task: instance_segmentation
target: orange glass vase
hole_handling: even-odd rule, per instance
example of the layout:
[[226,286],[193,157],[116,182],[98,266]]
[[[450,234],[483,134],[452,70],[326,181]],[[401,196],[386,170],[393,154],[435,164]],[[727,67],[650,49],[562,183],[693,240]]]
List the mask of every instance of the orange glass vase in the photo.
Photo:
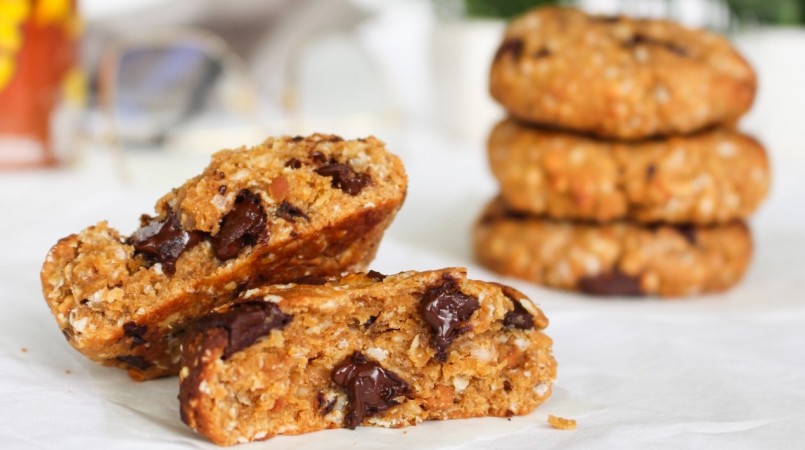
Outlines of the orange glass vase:
[[58,162],[52,145],[50,126],[51,115],[60,100],[65,81],[76,66],[79,25],[75,0],[0,0],[0,168],[13,168],[52,165]]

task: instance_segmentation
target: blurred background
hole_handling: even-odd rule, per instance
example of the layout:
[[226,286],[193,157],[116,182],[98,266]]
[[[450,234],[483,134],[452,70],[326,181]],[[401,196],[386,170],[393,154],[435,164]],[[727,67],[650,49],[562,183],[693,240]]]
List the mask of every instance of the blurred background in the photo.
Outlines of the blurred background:
[[[82,0],[1,0],[0,5],[0,168],[59,165],[65,169],[88,163],[96,152],[110,156],[121,179],[174,184],[199,170],[213,150],[257,142],[269,134],[291,134],[324,131],[353,136],[372,134],[393,142],[413,126],[428,126],[459,139],[482,140],[491,123],[502,114],[487,96],[488,67],[506,21],[532,7],[552,3],[572,4],[595,12],[671,18],[695,27],[705,27],[729,34],[752,49],[776,46],[805,47],[805,33],[795,28],[805,22],[805,0],[587,0],[558,2],[541,0],[241,0],[223,3],[212,0]],[[779,64],[799,63],[804,59],[800,53]],[[764,54],[770,65],[784,55]]]

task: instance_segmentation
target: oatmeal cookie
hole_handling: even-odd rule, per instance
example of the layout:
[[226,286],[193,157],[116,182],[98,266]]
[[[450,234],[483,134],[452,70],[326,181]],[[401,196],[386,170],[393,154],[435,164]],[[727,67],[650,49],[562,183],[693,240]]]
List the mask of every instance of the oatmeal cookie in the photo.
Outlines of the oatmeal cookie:
[[727,222],[748,217],[765,198],[770,184],[769,164],[764,148],[753,138],[725,128],[714,129],[692,135],[630,142],[605,140],[532,126],[510,119],[497,124],[490,137],[488,147],[490,167],[500,184],[501,194],[509,206],[516,210],[553,218],[604,221],[623,219],[645,223],[661,222],[706,224]]
[[668,225],[642,225],[624,221],[596,224],[546,219],[517,213],[508,209],[499,198],[489,205],[476,225],[473,236],[476,259],[483,265],[498,273],[528,280],[547,286],[595,295],[605,295],[678,297],[726,290],[741,281],[752,256],[752,240],[747,226],[740,221],[714,226]]
[[127,238],[103,222],[60,240],[49,252],[41,272],[43,294],[67,340],[84,355],[103,364],[129,369],[133,378],[144,379],[178,373],[179,345],[186,326],[218,306],[228,303],[241,291],[259,283],[285,283],[309,276],[334,275],[345,271],[362,270],[373,259],[383,233],[404,201],[407,180],[401,162],[373,137],[348,142],[332,134],[306,137],[271,138],[256,147],[217,152],[204,172],[158,200],[155,217],[142,216],[140,228]]
[[532,302],[516,290],[499,284],[468,280],[462,268],[384,276],[375,272],[351,275],[319,286],[277,285],[246,291],[236,305],[201,320],[190,333],[183,350],[179,397],[182,421],[217,444],[226,445],[265,439],[282,434],[300,434],[324,429],[363,426],[403,427],[426,420],[526,414],[549,397],[557,368],[551,352],[552,341],[542,331],[549,321]]
[[756,89],[756,76],[751,67],[726,39],[706,31],[689,29],[670,21],[591,16],[575,9],[555,7],[534,9],[510,24],[491,67],[490,93],[514,116],[522,120],[592,133],[601,136],[622,139],[637,139],[651,136],[689,133],[712,125],[733,123],[751,107]]

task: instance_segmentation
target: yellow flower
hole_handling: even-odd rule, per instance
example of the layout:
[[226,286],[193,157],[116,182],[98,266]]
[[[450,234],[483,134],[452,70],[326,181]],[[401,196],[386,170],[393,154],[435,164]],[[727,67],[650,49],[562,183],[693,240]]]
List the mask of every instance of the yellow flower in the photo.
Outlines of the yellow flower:
[[30,14],[30,5],[28,0],[0,0],[0,92],[6,87],[13,77],[16,68],[15,65],[16,55],[22,44],[22,35],[21,26]]
[[36,8],[34,12],[34,17],[38,24],[43,25],[54,23],[66,22],[71,15],[71,0],[39,0],[36,5]]
[[26,18],[27,18],[30,12],[29,0],[0,0],[0,23],[19,24]]
[[10,81],[14,73],[15,68],[13,56],[6,54],[0,54],[0,90],[1,92]]
[[22,37],[19,28],[14,24],[0,22],[0,52],[14,52],[18,51],[22,43]]

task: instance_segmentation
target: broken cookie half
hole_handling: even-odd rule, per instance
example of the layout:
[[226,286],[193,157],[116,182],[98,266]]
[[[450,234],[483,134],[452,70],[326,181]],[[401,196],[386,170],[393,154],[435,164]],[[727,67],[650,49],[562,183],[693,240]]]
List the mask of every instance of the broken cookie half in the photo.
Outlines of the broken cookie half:
[[235,304],[212,314],[196,324],[185,341],[181,363],[179,396],[182,421],[217,444],[226,445],[264,439],[281,434],[298,434],[331,428],[366,426],[402,427],[426,420],[526,414],[549,397],[557,368],[551,352],[552,340],[542,332],[549,320],[522,294],[508,286],[466,279],[464,268],[422,272],[408,272],[387,276],[374,272],[350,275],[319,285],[291,284],[259,287],[244,292]]
[[335,275],[348,271],[364,270],[375,254],[383,234],[405,199],[407,182],[401,160],[386,150],[384,144],[373,137],[349,141],[336,136],[318,134],[307,137],[274,137],[257,146],[217,152],[204,172],[158,200],[155,216],[142,216],[140,228],[127,238],[103,222],[60,240],[49,252],[41,272],[43,294],[65,337],[80,353],[100,363],[128,369],[132,378],[145,379],[178,373],[179,348],[186,328],[205,314],[232,301],[241,292],[261,283],[286,283],[305,278]]

